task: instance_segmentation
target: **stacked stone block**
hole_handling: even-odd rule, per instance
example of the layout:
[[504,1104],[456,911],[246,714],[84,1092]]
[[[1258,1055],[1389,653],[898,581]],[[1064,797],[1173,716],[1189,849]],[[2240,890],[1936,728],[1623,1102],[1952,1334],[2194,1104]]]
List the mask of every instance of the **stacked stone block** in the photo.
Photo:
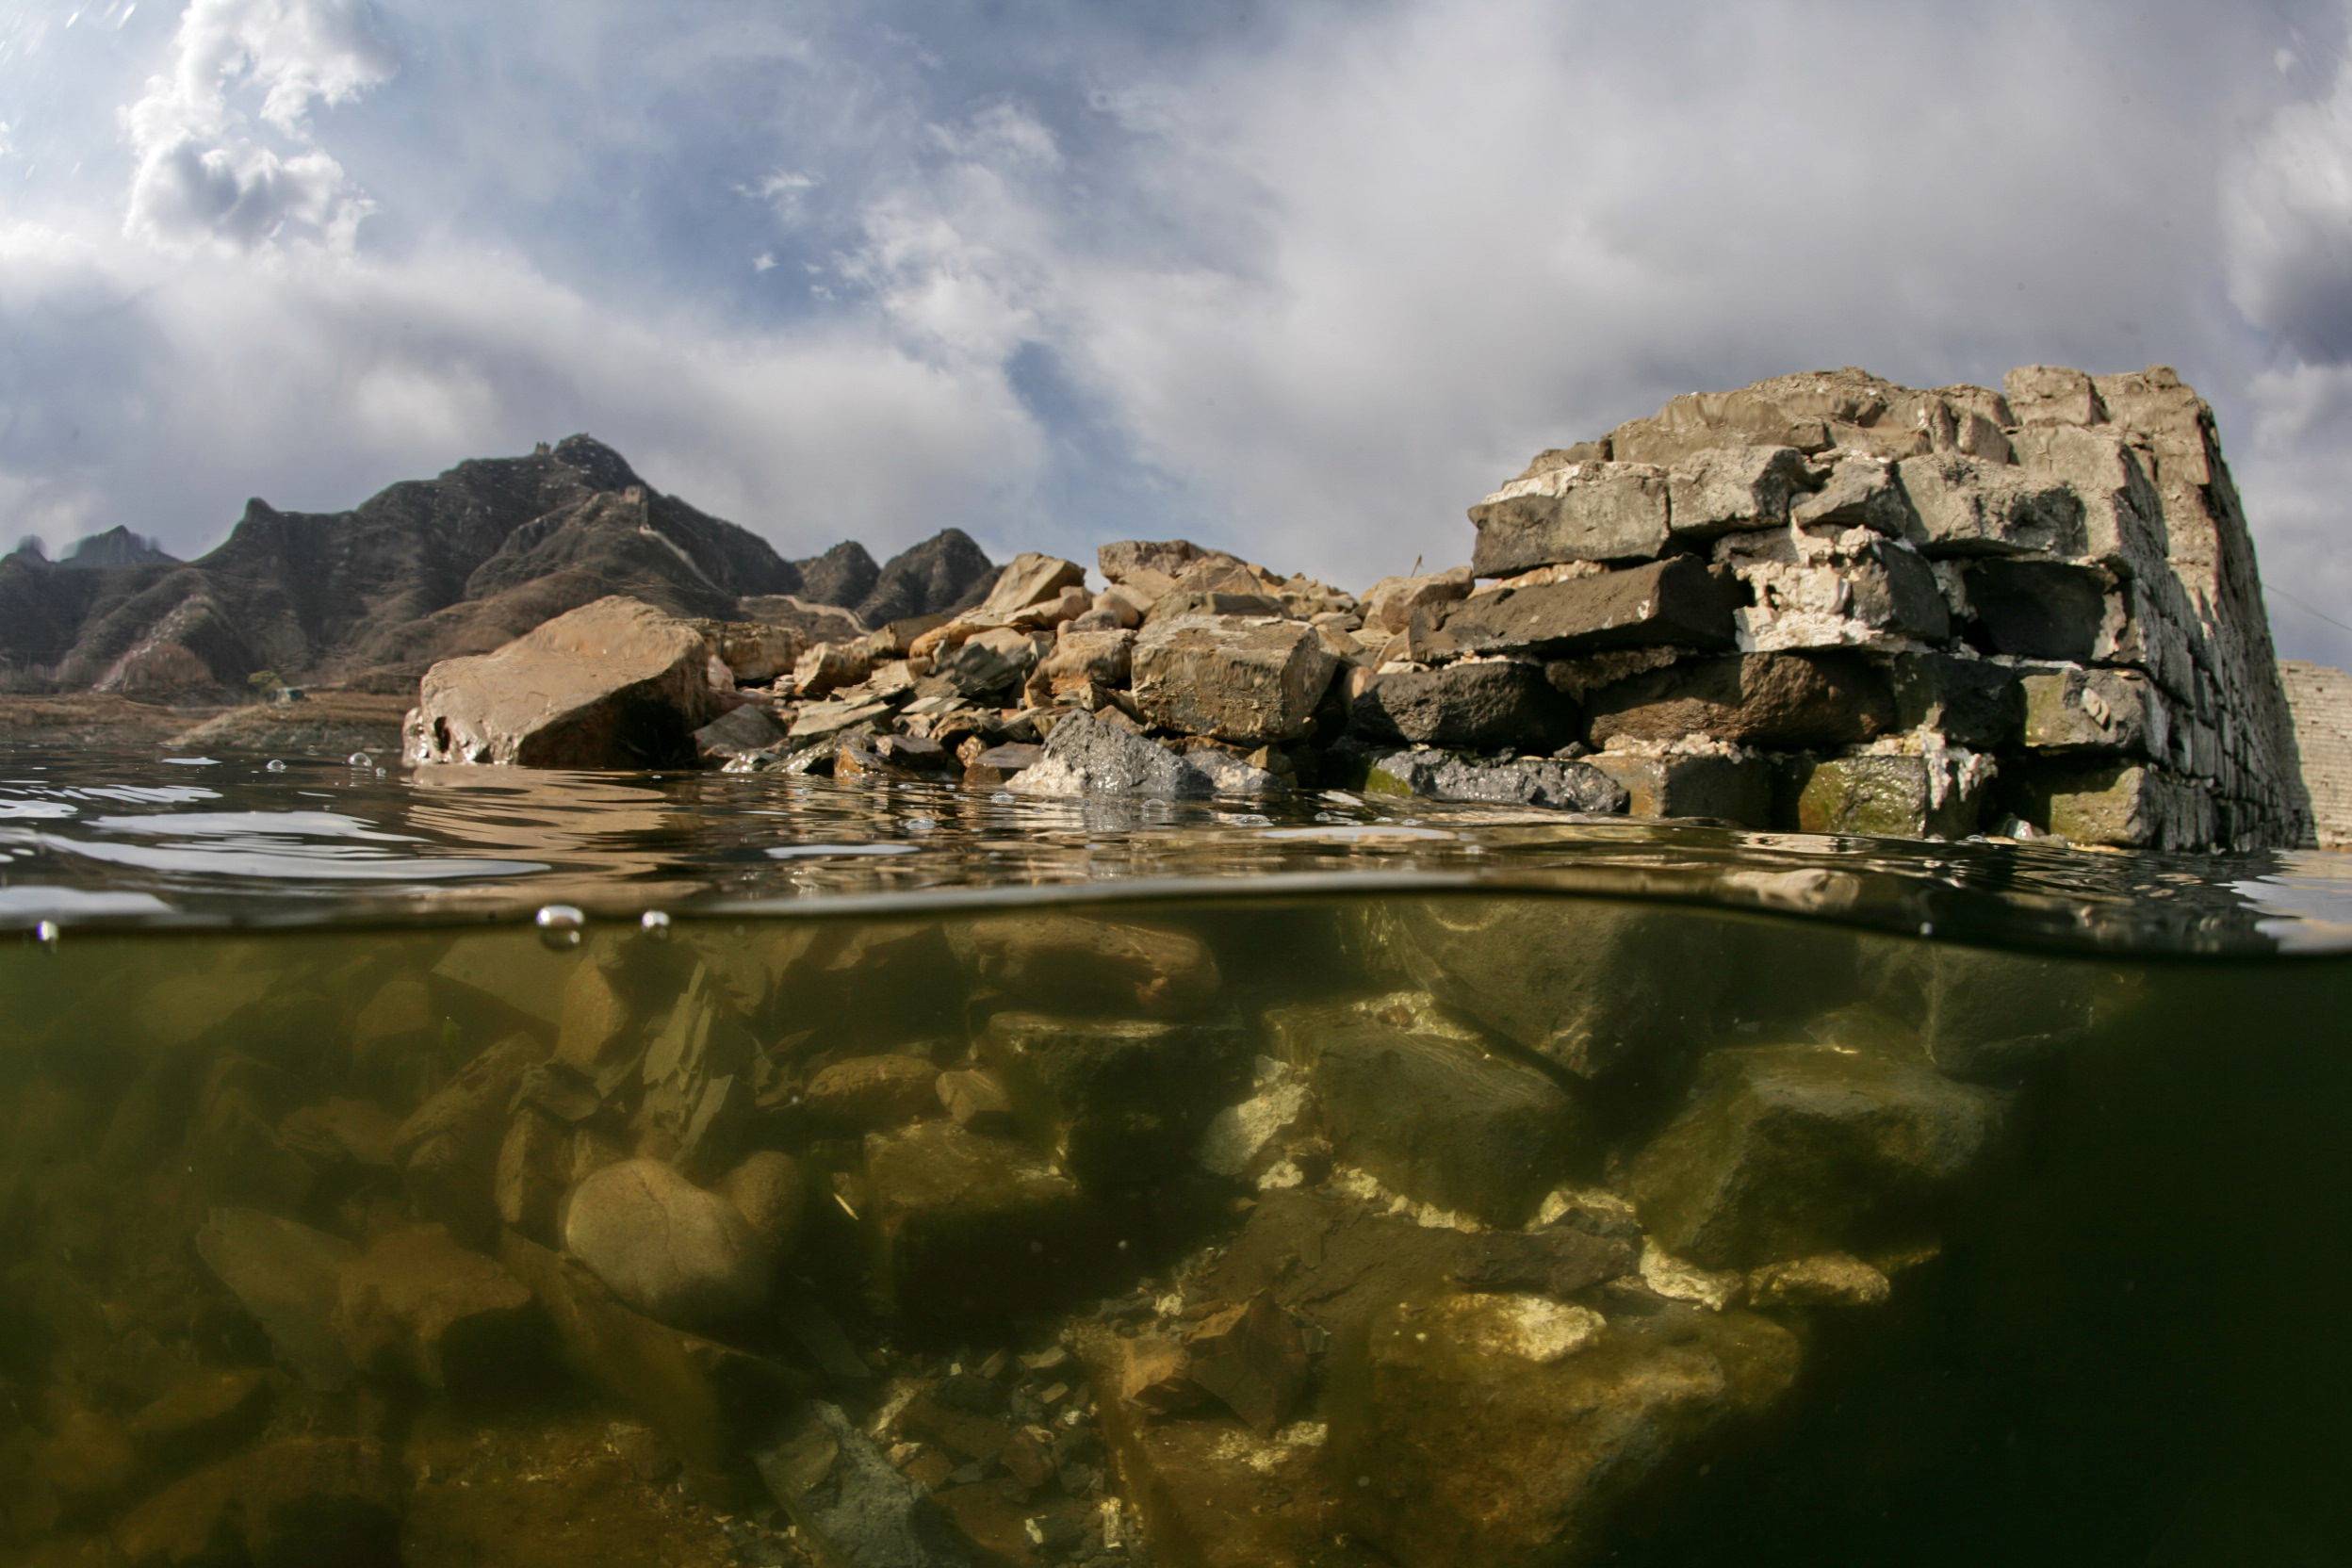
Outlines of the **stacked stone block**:
[[2310,806],[2315,841],[2322,848],[2352,848],[2352,673],[2308,662],[2283,661],[2278,669],[2293,716],[2301,776]]
[[2033,366],[2010,373],[2001,391],[1968,386],[1915,391],[1854,370],[1777,378],[1734,392],[1688,395],[1599,440],[1548,452],[1471,510],[1478,588],[1463,598],[1415,607],[1404,653],[1413,681],[1506,682],[1486,664],[1524,665],[1573,704],[1590,762],[1625,785],[1637,812],[1718,815],[1772,827],[1943,836],[2021,828],[2091,843],[2175,848],[2298,841],[2309,832],[2249,537],[2207,406],[2167,368],[2109,377]]

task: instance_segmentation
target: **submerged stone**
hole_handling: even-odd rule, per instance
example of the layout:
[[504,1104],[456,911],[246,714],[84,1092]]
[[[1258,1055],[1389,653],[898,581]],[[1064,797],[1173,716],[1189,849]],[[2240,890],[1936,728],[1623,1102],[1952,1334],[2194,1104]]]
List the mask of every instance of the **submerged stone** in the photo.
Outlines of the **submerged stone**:
[[1311,1031],[1311,1075],[1334,1150],[1408,1198],[1501,1226],[1522,1225],[1578,1158],[1592,1160],[1579,1110],[1549,1078],[1531,1068],[1490,1054],[1455,1040],[1356,1021]]
[[1373,1545],[1402,1564],[1480,1563],[1501,1568],[1558,1568],[1607,1560],[1620,1519],[1663,1486],[1696,1473],[1725,1429],[1756,1419],[1784,1400],[1795,1380],[1801,1350],[1788,1331],[1756,1315],[1676,1311],[1560,1333],[1547,1312],[1530,1325],[1523,1298],[1437,1296],[1388,1305],[1340,1348],[1330,1435],[1336,1472],[1358,1481],[1344,1492],[1347,1520]]
[[1643,1223],[1672,1253],[1712,1267],[1742,1266],[1903,1239],[1984,1156],[2001,1123],[2001,1102],[1989,1090],[1948,1080],[1930,1067],[1836,1046],[1728,1048],[1707,1057],[1686,1110],[1636,1156],[1628,1177]]
[[865,1149],[865,1214],[877,1304],[892,1315],[932,1323],[971,1323],[1069,1299],[1082,1292],[1101,1267],[1098,1221],[1077,1185],[1017,1141],[978,1135],[943,1119],[869,1137]]
[[564,1244],[627,1304],[660,1321],[694,1327],[739,1316],[757,1309],[767,1298],[774,1258],[739,1211],[724,1198],[694,1185],[659,1160],[633,1159],[600,1169],[579,1185],[565,1207]]

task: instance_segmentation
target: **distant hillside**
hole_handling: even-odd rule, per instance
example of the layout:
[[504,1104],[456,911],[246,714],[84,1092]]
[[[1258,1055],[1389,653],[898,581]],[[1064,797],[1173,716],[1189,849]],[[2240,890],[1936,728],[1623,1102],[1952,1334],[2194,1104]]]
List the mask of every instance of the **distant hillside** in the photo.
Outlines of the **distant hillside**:
[[195,562],[178,562],[122,527],[77,543],[57,563],[29,548],[0,557],[0,688],[198,697],[240,688],[258,670],[297,681],[387,691],[405,688],[439,658],[488,650],[550,617],[611,593],[629,593],[681,614],[733,617],[744,597],[785,594],[856,610],[870,622],[952,609],[983,594],[995,569],[970,538],[953,528],[880,565],[854,541],[801,564],[785,560],[759,536],[647,487],[617,451],[582,434],[522,457],[466,461],[433,480],[398,482],[347,513],[284,513],[253,498],[223,545]]

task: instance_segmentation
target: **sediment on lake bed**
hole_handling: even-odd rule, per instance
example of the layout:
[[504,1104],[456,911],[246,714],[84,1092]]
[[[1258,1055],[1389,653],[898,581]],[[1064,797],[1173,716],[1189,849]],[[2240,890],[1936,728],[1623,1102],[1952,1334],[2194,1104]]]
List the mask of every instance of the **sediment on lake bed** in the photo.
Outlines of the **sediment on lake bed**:
[[2246,527],[2209,407],[2168,368],[2109,376],[2028,366],[1990,387],[1904,388],[1854,369],[1778,378],[1731,392],[1687,395],[1599,438],[1547,451],[1474,507],[1470,564],[1347,591],[1181,541],[1112,543],[1098,553],[1099,592],[1080,564],[1027,553],[1003,568],[976,605],[875,628],[679,621],[611,598],[549,622],[495,654],[435,665],[405,731],[411,760],[645,767],[687,760],[858,778],[947,777],[1034,794],[1262,797],[1297,789],[1364,789],[1585,812],[1708,818],[1758,828],[1948,839],[1990,832],[2108,846],[2197,848],[2303,842],[2313,830]]
[[1700,1544],[1753,1561],[2186,1563],[2214,1539],[2261,1539],[2278,1561],[2326,1560],[2345,1522],[2317,1503],[2341,1463],[2341,1205],[2304,1201],[2346,1085],[2319,1030],[2348,1000],[2342,964],[2193,971],[1973,951],[1687,909],[1523,896],[1426,896],[591,928],[576,945],[516,930],[151,941],[98,936],[0,954],[0,1552],[37,1561],[1019,1564],[1669,1564]]

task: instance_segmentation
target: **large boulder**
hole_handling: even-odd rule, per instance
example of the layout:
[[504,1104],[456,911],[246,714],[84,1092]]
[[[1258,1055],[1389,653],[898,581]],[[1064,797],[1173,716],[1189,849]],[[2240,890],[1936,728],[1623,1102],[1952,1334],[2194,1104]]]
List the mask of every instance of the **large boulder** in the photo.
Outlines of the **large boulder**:
[[1408,1198],[1503,1227],[1524,1224],[1546,1192],[1560,1184],[1581,1150],[1583,1121],[1577,1107],[1549,1077],[1529,1066],[1484,1052],[1471,1041],[1396,1028],[1375,1020],[1358,1020],[1311,1031],[1312,1075],[1332,1145],[1341,1157],[1362,1167]]
[[1620,1521],[1660,1486],[1700,1471],[1719,1435],[1772,1410],[1794,1386],[1801,1350],[1792,1333],[1760,1315],[1681,1310],[1607,1322],[1593,1310],[1532,1294],[1444,1294],[1393,1304],[1371,1320],[1362,1340],[1342,1341],[1331,1380],[1337,1390],[1330,1429],[1333,1465],[1358,1483],[1345,1492],[1348,1523],[1393,1562],[1420,1565],[1478,1563],[1494,1568],[1566,1568],[1608,1560]]
[[1189,615],[1165,621],[1154,618],[1138,637],[1132,654],[1133,688],[1137,707],[1150,723],[1169,729],[1253,746],[1301,737],[1331,683],[1338,662],[1311,625],[1282,619],[1221,619]]
[[596,1275],[623,1302],[662,1322],[691,1326],[740,1316],[758,1307],[768,1295],[773,1254],[736,1206],[719,1195],[698,1188],[660,1161],[640,1158],[606,1167],[582,1182],[570,1200],[563,1227],[565,1249]]
[[636,599],[615,595],[561,615],[490,654],[441,661],[422,678],[418,705],[403,722],[403,754],[416,762],[482,762],[561,768],[630,768],[692,766],[695,760],[694,733],[717,714],[718,697],[709,679],[710,648],[695,626]]
[[1910,1242],[1913,1228],[1986,1152],[2000,1122],[2000,1101],[1992,1091],[1947,1079],[1928,1065],[1837,1046],[1799,1045],[1725,1049],[1707,1058],[1686,1109],[1631,1163],[1631,1185],[1644,1226],[1668,1251],[1711,1267],[1749,1266],[1780,1259]]

